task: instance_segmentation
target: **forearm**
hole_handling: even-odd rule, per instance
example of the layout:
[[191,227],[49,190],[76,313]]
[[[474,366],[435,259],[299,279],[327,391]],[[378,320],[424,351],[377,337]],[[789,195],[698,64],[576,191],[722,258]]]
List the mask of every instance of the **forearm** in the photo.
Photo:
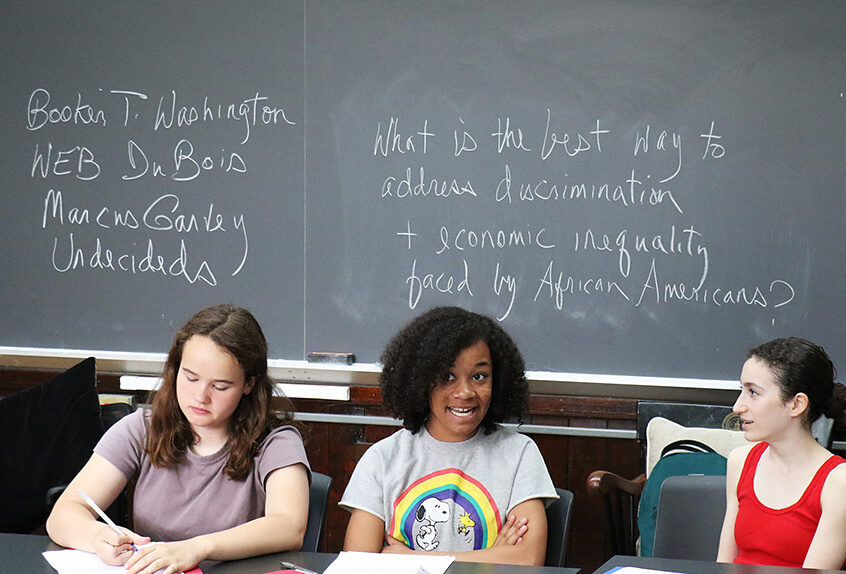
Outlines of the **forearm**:
[[54,542],[62,546],[91,552],[95,552],[94,541],[97,533],[105,524],[96,520],[88,510],[75,502],[59,500],[56,504],[46,523],[47,533]]
[[305,524],[297,526],[298,521],[291,516],[279,515],[271,515],[262,517],[226,530],[192,538],[191,542],[196,543],[204,560],[233,560],[265,554],[300,549],[305,531]]

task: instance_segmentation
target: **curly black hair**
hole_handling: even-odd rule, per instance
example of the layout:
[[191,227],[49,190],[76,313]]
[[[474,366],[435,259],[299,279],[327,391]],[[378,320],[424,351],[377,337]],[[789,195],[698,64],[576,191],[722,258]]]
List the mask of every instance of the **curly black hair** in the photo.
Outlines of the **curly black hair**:
[[528,408],[529,395],[523,358],[510,336],[493,319],[456,307],[435,307],[415,318],[398,332],[388,344],[380,359],[383,365],[380,377],[383,405],[391,415],[403,421],[404,427],[416,434],[427,421],[430,413],[429,399],[432,389],[445,381],[456,359],[462,350],[481,340],[489,346],[492,363],[492,393],[490,406],[481,424],[486,435],[495,430],[495,423],[503,422],[513,417],[519,418]]

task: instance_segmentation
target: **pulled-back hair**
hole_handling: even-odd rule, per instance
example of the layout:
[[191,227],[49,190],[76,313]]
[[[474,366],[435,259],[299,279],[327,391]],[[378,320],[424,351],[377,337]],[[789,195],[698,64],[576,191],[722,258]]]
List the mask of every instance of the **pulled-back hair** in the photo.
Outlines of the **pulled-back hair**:
[[843,415],[846,396],[846,388],[835,382],[836,372],[832,362],[822,347],[803,339],[792,337],[772,340],[748,351],[747,358],[756,358],[762,361],[773,373],[780,388],[782,399],[787,401],[799,393],[803,393],[808,397],[807,422],[809,426],[823,414],[834,419],[839,419]]
[[496,429],[495,423],[505,421],[513,417],[519,418],[528,408],[528,386],[525,376],[523,359],[511,337],[493,319],[456,307],[436,307],[415,318],[398,332],[388,344],[381,358],[383,366],[380,381],[384,406],[391,415],[402,420],[405,428],[416,434],[427,421],[430,413],[429,398],[434,386],[444,383],[461,350],[483,340],[489,347],[492,361],[492,393],[490,406],[481,424],[486,435]]
[[279,416],[272,411],[271,402],[274,387],[267,370],[267,344],[260,325],[248,310],[224,304],[203,309],[188,320],[175,336],[164,367],[162,384],[151,399],[152,413],[147,431],[146,450],[154,466],[163,467],[183,462],[185,450],[195,443],[197,438],[177,401],[176,382],[185,343],[194,335],[206,336],[235,358],[243,371],[246,383],[253,379],[253,387],[250,393],[242,396],[238,405],[228,421],[228,437],[229,458],[224,469],[227,476],[234,480],[244,480],[250,471],[253,459],[261,442],[273,428],[291,422],[292,404],[283,396],[282,412]]

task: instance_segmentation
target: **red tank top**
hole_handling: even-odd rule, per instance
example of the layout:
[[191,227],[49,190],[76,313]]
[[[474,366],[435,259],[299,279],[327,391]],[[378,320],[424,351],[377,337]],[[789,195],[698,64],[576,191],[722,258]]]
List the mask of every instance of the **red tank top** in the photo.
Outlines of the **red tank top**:
[[748,454],[737,485],[738,511],[735,523],[735,539],[739,553],[733,562],[754,564],[801,567],[811,543],[821,516],[821,491],[828,475],[836,466],[846,461],[834,454],[822,464],[798,501],[789,507],[778,509],[769,508],[760,502],[754,492],[753,480],[758,463],[763,453],[769,445],[765,441],[755,445]]

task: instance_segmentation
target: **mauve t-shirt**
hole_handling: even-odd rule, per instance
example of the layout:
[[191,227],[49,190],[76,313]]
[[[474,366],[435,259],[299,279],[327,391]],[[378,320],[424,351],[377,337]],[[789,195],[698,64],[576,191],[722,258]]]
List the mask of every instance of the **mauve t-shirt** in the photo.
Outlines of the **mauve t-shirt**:
[[144,448],[146,433],[144,418],[150,411],[139,409],[111,426],[93,451],[106,459],[128,478],[138,476],[133,501],[133,531],[157,541],[174,541],[223,530],[239,525],[264,515],[265,499],[265,479],[273,470],[299,463],[310,469],[300,434],[294,427],[284,426],[275,429],[263,440],[250,473],[244,481],[233,481],[222,472],[228,457],[228,449],[224,447],[216,453],[202,457],[188,450],[183,463],[162,468],[153,467]]

